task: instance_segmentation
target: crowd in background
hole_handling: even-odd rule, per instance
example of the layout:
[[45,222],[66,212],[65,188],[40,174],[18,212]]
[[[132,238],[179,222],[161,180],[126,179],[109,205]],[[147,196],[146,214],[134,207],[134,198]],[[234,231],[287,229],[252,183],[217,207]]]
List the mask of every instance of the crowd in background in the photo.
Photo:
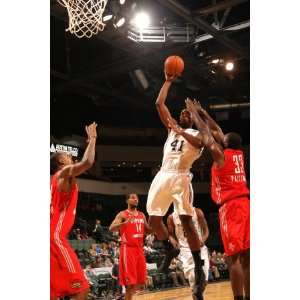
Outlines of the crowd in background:
[[[107,227],[101,225],[101,221],[97,218],[88,230],[88,223],[84,220],[79,218],[76,222],[74,227],[69,236],[69,240],[90,240],[91,242],[89,249],[77,249],[76,251],[86,276],[90,283],[91,287],[90,300],[97,296],[101,296],[112,299],[122,299],[122,290],[124,293],[124,288],[120,287],[118,283],[119,254],[120,238],[118,232],[110,233]],[[188,282],[184,275],[181,262],[176,258],[170,263],[169,272],[167,276],[153,272],[148,273],[147,288],[151,290],[169,287],[173,287],[188,286]],[[210,248],[209,255],[210,264],[209,275],[209,282],[223,280],[228,278],[228,269],[225,254],[214,250]],[[161,243],[156,240],[154,235],[150,234],[145,238],[144,249],[147,264],[154,264],[158,265],[162,258]],[[103,274],[99,273],[100,269],[107,270]],[[111,271],[107,272],[108,268]],[[107,293],[110,293],[110,298]]]

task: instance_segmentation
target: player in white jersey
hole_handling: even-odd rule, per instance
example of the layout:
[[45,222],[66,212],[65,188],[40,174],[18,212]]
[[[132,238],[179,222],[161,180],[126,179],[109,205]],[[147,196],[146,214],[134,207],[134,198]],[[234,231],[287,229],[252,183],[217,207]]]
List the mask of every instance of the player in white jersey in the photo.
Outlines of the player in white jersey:
[[165,271],[168,267],[173,257],[177,256],[179,251],[173,247],[168,240],[169,236],[168,231],[163,222],[163,217],[167,212],[169,207],[173,203],[175,208],[178,212],[181,222],[187,235],[187,239],[192,253],[195,264],[195,282],[193,294],[194,299],[201,300],[203,299],[202,293],[204,289],[205,281],[205,276],[201,266],[202,261],[200,254],[200,249],[203,244],[200,240],[192,220],[193,210],[192,211],[193,191],[191,183],[192,177],[190,170],[194,161],[199,158],[203,149],[202,137],[199,131],[192,129],[193,123],[191,113],[186,109],[181,111],[179,123],[182,130],[178,133],[170,129],[169,123],[177,122],[172,117],[165,103],[169,88],[176,77],[165,74],[166,80],[163,85],[156,101],[156,106],[161,120],[168,130],[168,136],[164,147],[162,167],[155,177],[152,183],[148,194],[147,205],[147,211],[149,215],[149,224],[153,229],[156,235],[157,239],[162,241],[167,254],[160,268],[161,271]]
[[[182,264],[185,277],[189,280],[190,287],[193,287],[195,282],[194,273],[194,263],[192,254],[187,241],[186,234],[181,223],[178,213],[175,211],[168,216],[167,223],[169,234],[170,234],[169,239],[173,246],[180,249],[180,253],[178,257]],[[204,245],[201,248],[201,257],[204,261],[203,270],[205,275],[206,285],[208,280],[209,264],[208,250],[205,243],[209,235],[209,231],[205,217],[201,209],[193,207],[193,213],[192,220],[194,224],[198,234]]]

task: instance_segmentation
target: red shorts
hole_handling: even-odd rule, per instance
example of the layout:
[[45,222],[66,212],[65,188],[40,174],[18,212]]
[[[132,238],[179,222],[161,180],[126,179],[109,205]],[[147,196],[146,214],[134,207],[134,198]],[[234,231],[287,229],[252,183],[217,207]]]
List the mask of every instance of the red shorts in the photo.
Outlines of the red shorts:
[[85,277],[78,259],[76,254],[66,240],[61,240],[58,242],[50,241],[50,291],[51,297],[60,297],[77,294],[89,288],[89,284]]
[[245,250],[250,249],[250,200],[247,198],[239,198],[228,201],[219,208],[220,229],[223,242],[224,249],[227,256],[231,256]]
[[120,284],[125,286],[130,285],[145,285],[147,276],[146,266],[146,262],[144,253],[143,248],[139,247],[131,247],[123,244],[120,248],[119,272],[119,280]]

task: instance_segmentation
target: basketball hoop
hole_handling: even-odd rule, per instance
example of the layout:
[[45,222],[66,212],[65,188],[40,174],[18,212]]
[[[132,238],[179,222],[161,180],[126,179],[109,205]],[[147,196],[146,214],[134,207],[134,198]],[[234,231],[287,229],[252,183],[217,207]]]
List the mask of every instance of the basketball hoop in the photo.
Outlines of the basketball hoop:
[[85,37],[90,38],[95,35],[100,31],[104,30],[105,25],[102,21],[102,15],[105,9],[108,0],[57,0],[59,4],[67,8],[69,19],[69,26],[66,30],[73,34],[79,38]]

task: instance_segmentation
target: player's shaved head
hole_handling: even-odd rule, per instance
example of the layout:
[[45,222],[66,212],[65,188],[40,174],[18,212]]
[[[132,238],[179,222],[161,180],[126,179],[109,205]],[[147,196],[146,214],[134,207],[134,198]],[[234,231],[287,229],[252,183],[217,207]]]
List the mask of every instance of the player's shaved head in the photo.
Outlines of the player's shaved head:
[[182,128],[191,128],[193,126],[193,122],[192,117],[190,111],[185,108],[181,111],[179,119],[179,123]]
[[241,136],[238,133],[232,132],[228,133],[227,133],[224,138],[224,144],[225,148],[236,149],[240,149],[242,145],[242,140]]
[[56,152],[50,156],[50,174],[53,174],[66,165],[72,164],[74,162],[70,153],[62,152]]
[[50,174],[53,174],[60,168],[61,164],[59,161],[59,158],[62,153],[60,152],[55,152],[57,153],[53,153],[50,157]]

